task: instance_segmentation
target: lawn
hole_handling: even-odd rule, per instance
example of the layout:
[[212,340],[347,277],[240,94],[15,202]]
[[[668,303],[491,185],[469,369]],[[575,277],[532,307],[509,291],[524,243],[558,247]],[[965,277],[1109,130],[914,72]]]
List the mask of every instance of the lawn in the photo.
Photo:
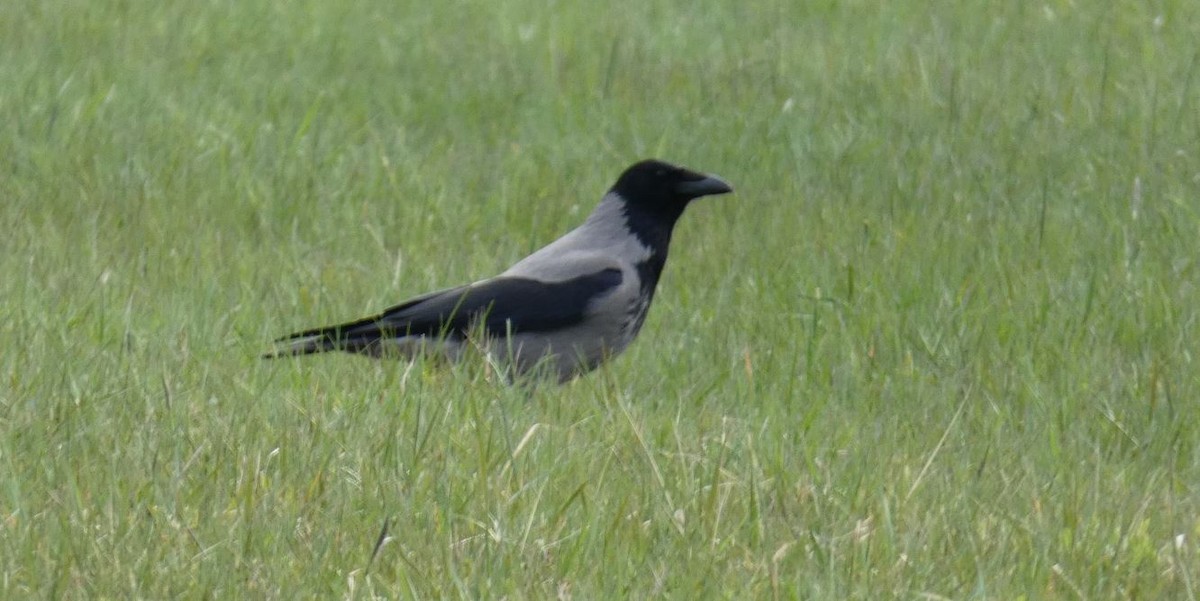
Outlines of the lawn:
[[[1200,2],[716,2],[424,2],[16,0],[0,6],[0,441],[0,598],[372,598],[1195,599],[1200,596],[1200,28]],[[579,223],[624,167],[643,157],[659,157],[727,178],[737,193],[696,202],[677,227],[671,258],[642,336],[616,361],[563,387],[513,388],[496,384],[481,365],[385,362],[343,355],[260,361],[272,338],[297,329],[359,317],[418,293],[491,275]]]

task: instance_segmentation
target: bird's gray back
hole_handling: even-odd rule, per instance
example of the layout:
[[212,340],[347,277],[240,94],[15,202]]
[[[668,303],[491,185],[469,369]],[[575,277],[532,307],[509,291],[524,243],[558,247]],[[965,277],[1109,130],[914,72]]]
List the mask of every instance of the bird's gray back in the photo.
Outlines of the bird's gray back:
[[624,201],[614,193],[610,191],[583,224],[513,265],[501,275],[530,277],[550,281],[575,277],[593,266],[600,267],[618,265],[623,269],[632,268],[651,257],[653,251],[638,240],[628,229],[623,211]]

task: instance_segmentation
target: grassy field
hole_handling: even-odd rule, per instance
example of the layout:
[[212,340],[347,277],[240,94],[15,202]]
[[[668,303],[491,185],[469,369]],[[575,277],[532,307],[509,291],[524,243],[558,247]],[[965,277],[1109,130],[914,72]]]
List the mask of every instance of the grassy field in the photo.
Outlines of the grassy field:
[[[1200,2],[653,2],[614,5],[556,2],[13,1],[0,5],[0,506],[0,598],[399,598],[1196,599],[1200,591]],[[619,360],[572,384],[525,393],[489,382],[485,370],[326,356],[269,362],[257,358],[277,334],[373,312],[413,294],[494,273],[578,223],[625,165],[651,155],[724,176],[738,193],[699,202],[681,221],[666,274],[642,337]]]

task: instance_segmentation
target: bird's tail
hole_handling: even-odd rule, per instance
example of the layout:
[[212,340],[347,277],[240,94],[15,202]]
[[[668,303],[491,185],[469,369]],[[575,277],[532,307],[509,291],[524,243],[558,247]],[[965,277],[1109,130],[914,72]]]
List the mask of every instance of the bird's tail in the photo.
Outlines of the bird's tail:
[[265,359],[271,359],[283,357],[305,355],[331,351],[361,352],[379,341],[381,333],[376,317],[334,326],[321,327],[294,333],[275,340],[276,349],[261,356]]
[[273,359],[291,356],[295,356],[312,354],[335,350],[340,348],[324,337],[314,336],[315,337],[291,339],[285,338],[274,341],[278,348],[261,355],[262,359]]

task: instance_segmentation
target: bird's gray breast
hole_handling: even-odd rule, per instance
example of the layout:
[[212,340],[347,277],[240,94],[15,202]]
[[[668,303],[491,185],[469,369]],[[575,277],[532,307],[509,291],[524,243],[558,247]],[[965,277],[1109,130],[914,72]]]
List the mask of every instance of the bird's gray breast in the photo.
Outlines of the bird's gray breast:
[[629,300],[627,307],[627,313],[621,336],[622,340],[622,346],[628,345],[637,335],[643,325],[649,309],[651,299],[650,295],[642,293],[635,296]]

